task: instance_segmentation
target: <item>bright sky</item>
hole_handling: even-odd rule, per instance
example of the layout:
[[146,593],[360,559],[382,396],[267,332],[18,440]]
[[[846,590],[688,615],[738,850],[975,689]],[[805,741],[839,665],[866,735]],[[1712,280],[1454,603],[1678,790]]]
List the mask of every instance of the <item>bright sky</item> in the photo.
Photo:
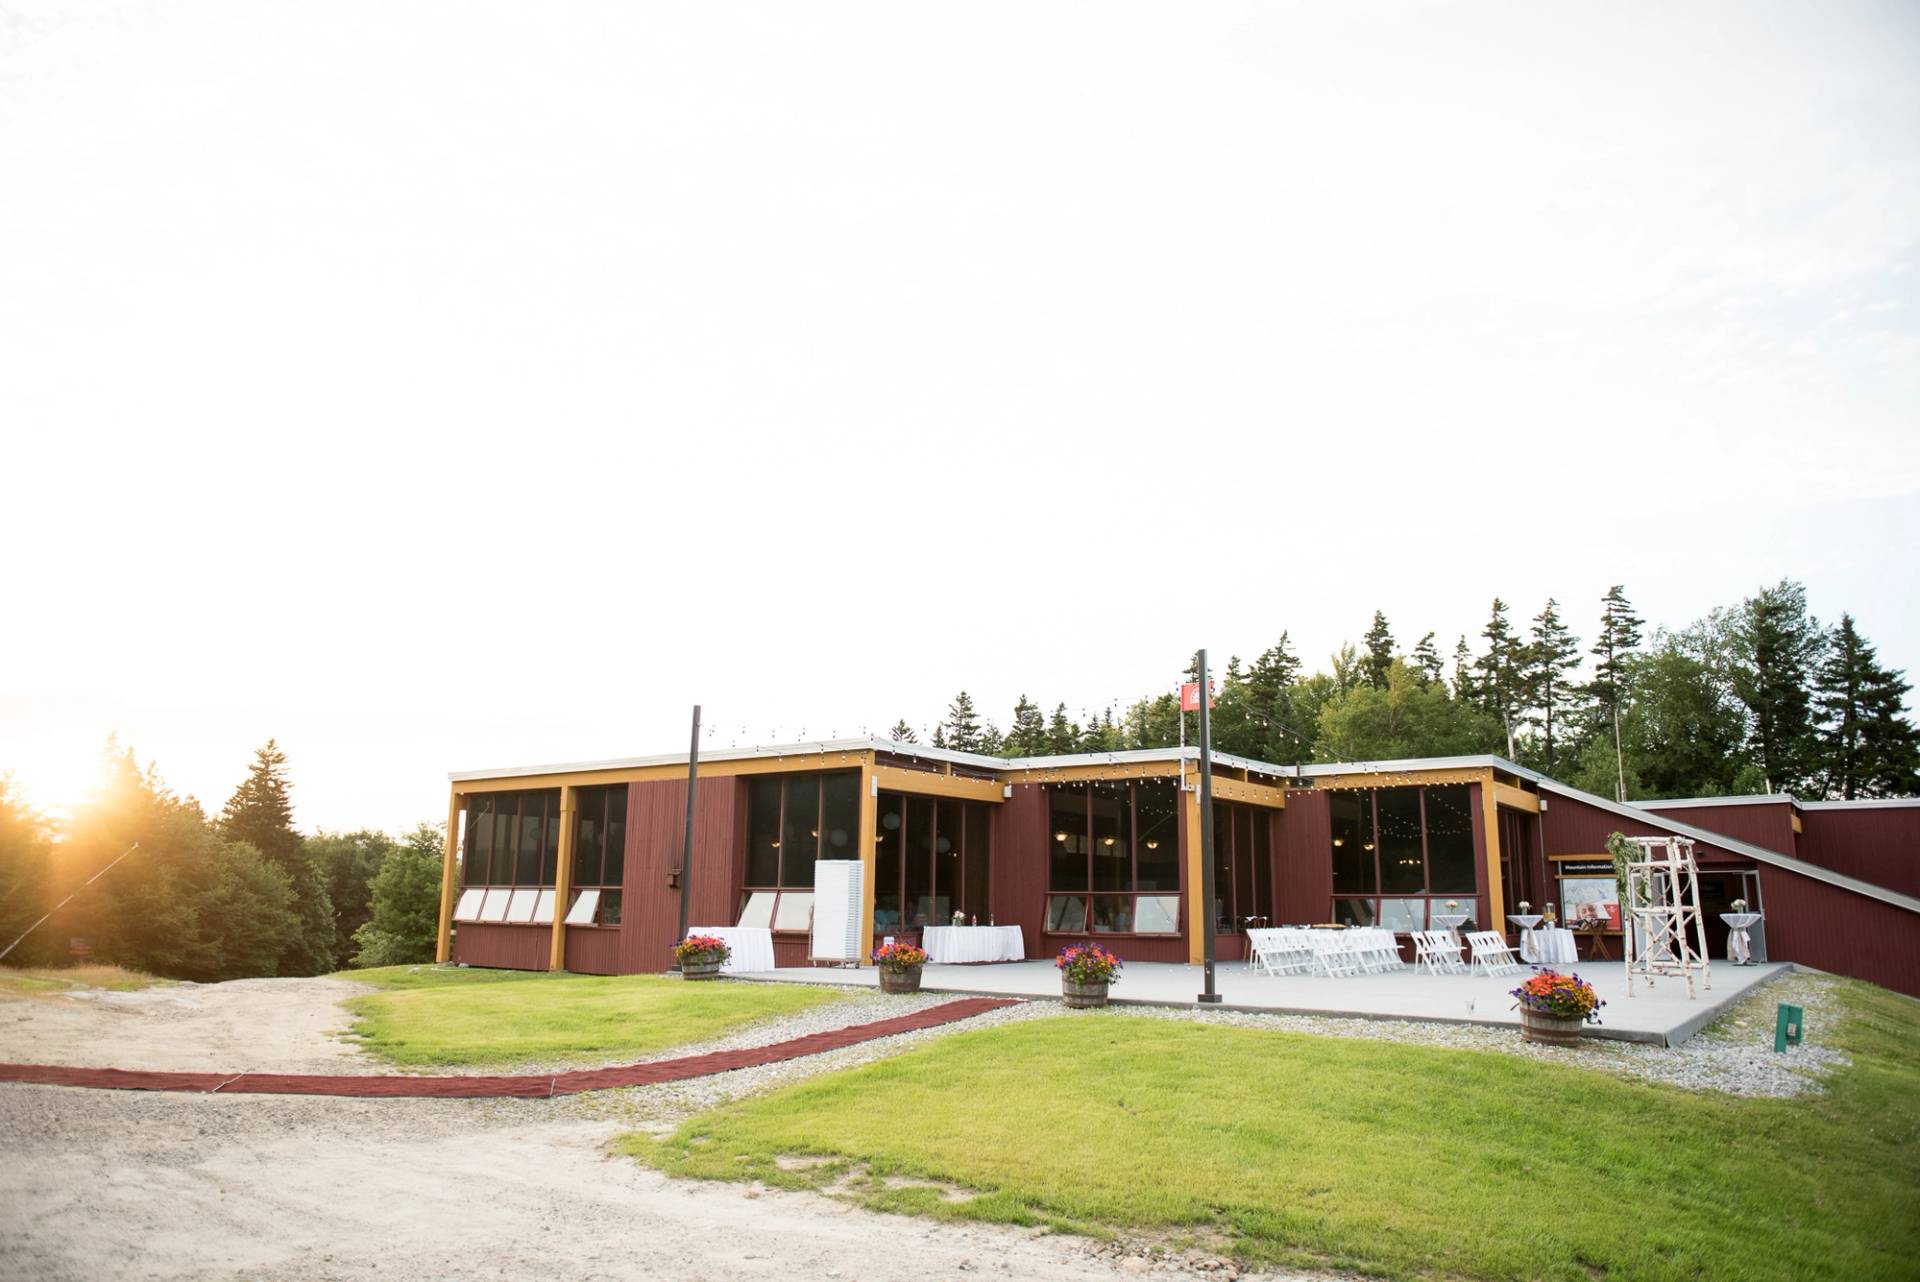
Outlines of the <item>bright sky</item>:
[[1524,6],[1114,3],[295,3],[290,0],[11,0],[0,6],[0,513],[0,764],[46,805],[84,791],[110,731],[215,808],[269,735],[290,753],[302,826],[403,826],[444,815],[446,770],[676,750],[700,700],[720,746],[928,725],[963,685],[1002,726],[1018,694],[1083,710],[1170,685],[1195,646],[1251,657],[1286,627],[1315,662],[1384,608],[1402,641],[1477,631],[1496,592],[1524,619],[1554,594],[1586,640],[1606,585],[1621,581],[1650,620],[1678,625],[1784,575],[1803,579],[1822,618],[1850,609],[1888,660],[1920,672],[1920,396],[1920,10],[1909,4]]

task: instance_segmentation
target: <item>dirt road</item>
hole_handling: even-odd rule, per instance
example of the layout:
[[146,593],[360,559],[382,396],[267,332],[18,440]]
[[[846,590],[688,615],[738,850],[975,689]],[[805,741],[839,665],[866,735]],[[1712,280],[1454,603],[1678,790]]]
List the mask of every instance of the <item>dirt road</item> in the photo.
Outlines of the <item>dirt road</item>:
[[[870,1043],[755,1077],[756,1070],[679,1086],[554,1100],[363,1100],[169,1095],[0,1084],[0,1279],[463,1279],[542,1282],[636,1279],[900,1281],[975,1277],[1058,1280],[1224,1276],[1187,1260],[1149,1262],[1082,1239],[993,1226],[948,1226],[870,1213],[824,1196],[672,1180],[604,1151],[610,1138],[637,1125],[660,1125],[724,1096],[891,1051]],[[191,988],[180,1001],[0,1000],[0,1056],[156,1068],[310,1066],[336,1072],[373,1068],[328,1035],[345,1022],[332,1004],[351,987],[324,980],[273,980]]]

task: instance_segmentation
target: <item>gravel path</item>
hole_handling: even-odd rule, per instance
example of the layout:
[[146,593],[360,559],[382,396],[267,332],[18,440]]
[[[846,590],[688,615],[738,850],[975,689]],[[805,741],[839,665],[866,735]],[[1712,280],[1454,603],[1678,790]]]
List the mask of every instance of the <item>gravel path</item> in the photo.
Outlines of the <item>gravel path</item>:
[[[1147,1255],[1128,1241],[1098,1242],[990,1225],[948,1225],[882,1216],[827,1197],[731,1185],[673,1181],[634,1162],[606,1157],[607,1144],[624,1129],[662,1130],[722,1102],[891,1055],[943,1036],[1039,1018],[1158,1018],[1477,1049],[1551,1060],[1696,1089],[1779,1095],[1819,1089],[1819,1075],[1846,1060],[1820,1039],[1841,1018],[1831,979],[1802,973],[1754,993],[1704,1034],[1678,1049],[1593,1041],[1572,1052],[1528,1046],[1509,1029],[1154,1008],[1069,1013],[1046,1001],[1004,1008],[971,1020],[706,1079],[550,1100],[373,1100],[163,1095],[0,1084],[0,1276],[45,1279],[370,1279],[480,1275],[506,1282],[576,1282],[620,1278],[907,1280],[985,1275],[1009,1279],[1222,1278],[1233,1269],[1207,1257]],[[380,1071],[334,1037],[338,998],[360,987],[322,979],[182,987],[191,1000],[0,1001],[0,1054],[37,1046],[43,1062],[111,1062],[130,1067],[208,1068],[213,1054],[271,1071]],[[666,1055],[755,1045],[940,1003],[945,996],[890,997],[867,992]],[[1786,1057],[1771,1052],[1773,1004],[1784,999],[1806,1007],[1809,1039]]]
[[[1172,1019],[1241,1027],[1489,1051],[1596,1070],[1686,1088],[1746,1096],[1787,1097],[1819,1091],[1825,1074],[1850,1060],[1822,1039],[1842,1018],[1833,977],[1812,973],[1790,973],[1744,997],[1700,1034],[1675,1048],[1588,1038],[1576,1049],[1551,1048],[1523,1041],[1516,1030],[1475,1025],[1142,1007],[1114,1007],[1113,1011],[1130,1017]],[[1804,1007],[1806,1034],[1801,1044],[1780,1055],[1773,1050],[1775,1009],[1783,1000]]]

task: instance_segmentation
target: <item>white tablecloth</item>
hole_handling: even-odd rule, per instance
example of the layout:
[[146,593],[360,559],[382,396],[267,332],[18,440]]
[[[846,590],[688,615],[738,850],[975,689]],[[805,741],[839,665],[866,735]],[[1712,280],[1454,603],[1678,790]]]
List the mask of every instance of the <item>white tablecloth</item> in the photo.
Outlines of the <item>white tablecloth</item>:
[[715,936],[727,942],[732,951],[728,961],[721,966],[722,972],[761,972],[775,970],[775,964],[771,929],[764,927],[714,927],[701,926],[688,928],[690,934]]
[[922,944],[931,963],[980,963],[1024,960],[1026,956],[1022,928],[1017,925],[1004,926],[929,926],[922,930]]
[[1522,934],[1521,958],[1529,963],[1547,965],[1569,965],[1577,962],[1577,949],[1573,931],[1563,928],[1539,927]]
[[1441,929],[1458,934],[1458,928],[1470,919],[1471,914],[1458,912],[1436,912],[1431,915],[1431,920],[1435,929]]
[[1729,960],[1735,964],[1752,964],[1749,929],[1762,919],[1762,915],[1755,913],[1726,913],[1720,915],[1723,922],[1729,927],[1728,946]]

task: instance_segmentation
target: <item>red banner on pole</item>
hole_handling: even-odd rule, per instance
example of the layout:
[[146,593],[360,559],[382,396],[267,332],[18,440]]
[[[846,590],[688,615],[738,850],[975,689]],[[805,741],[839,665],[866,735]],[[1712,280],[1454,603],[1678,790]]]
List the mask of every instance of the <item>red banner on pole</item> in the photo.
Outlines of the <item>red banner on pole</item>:
[[[1181,712],[1199,711],[1199,687],[1198,682],[1184,683],[1181,687]],[[1207,705],[1210,709],[1218,705],[1210,689]]]

